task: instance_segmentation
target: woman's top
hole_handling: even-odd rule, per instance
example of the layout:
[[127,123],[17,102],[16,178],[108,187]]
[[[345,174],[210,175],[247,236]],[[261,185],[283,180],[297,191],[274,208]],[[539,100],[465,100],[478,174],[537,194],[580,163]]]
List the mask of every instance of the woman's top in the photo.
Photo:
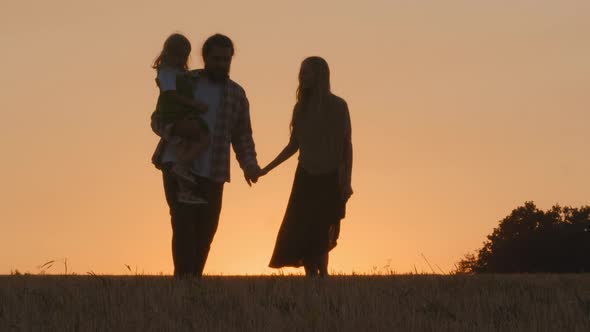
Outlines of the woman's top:
[[341,171],[344,164],[344,151],[346,147],[351,141],[351,128],[349,112],[346,102],[342,99],[332,95],[326,102],[314,107],[308,107],[297,104],[293,121],[293,127],[291,139],[295,139],[298,143],[299,147],[299,162],[304,169],[313,174],[323,174],[335,171]]

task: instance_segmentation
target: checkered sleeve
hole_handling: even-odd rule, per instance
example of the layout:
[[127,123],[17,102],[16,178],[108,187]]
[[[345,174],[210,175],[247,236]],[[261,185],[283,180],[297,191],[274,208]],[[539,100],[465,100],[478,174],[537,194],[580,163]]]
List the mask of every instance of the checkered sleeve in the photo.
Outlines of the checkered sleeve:
[[236,118],[231,133],[231,142],[240,166],[244,171],[258,166],[256,155],[255,146],[251,124],[248,99],[241,88],[235,100],[238,104]]

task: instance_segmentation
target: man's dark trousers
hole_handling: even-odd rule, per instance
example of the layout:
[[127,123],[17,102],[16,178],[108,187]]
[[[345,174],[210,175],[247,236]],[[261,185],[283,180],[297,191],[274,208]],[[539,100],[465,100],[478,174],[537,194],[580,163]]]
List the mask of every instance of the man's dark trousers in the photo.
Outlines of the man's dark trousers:
[[170,169],[170,165],[166,165],[163,169],[163,180],[166,199],[170,209],[171,221],[173,234],[172,239],[172,250],[174,265],[174,277],[201,277],[210,248],[211,243],[216,232],[218,225],[221,208],[223,189],[224,184],[215,182],[205,178],[199,178],[199,195],[209,202],[202,205],[186,204],[177,202],[178,183]]

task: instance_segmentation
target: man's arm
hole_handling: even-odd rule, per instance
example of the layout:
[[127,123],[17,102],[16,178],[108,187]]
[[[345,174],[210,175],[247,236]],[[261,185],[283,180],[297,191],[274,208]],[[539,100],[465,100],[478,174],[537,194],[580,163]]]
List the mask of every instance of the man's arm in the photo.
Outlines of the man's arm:
[[252,135],[252,131],[249,108],[249,103],[244,93],[239,97],[239,107],[237,117],[231,129],[231,142],[238,161],[248,183],[253,182],[255,183],[258,179],[260,171],[256,156],[255,145]]
[[207,112],[208,108],[207,104],[204,103],[198,100],[196,100],[182,94],[175,90],[164,91],[163,93],[170,101],[179,104],[189,107],[196,110],[200,114]]

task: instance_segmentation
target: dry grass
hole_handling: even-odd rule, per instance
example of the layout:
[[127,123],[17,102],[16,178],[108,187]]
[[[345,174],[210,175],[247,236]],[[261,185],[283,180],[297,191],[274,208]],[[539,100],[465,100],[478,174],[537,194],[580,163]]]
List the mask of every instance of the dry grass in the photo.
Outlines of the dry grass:
[[404,275],[392,276],[335,276],[325,280],[311,280],[296,276],[258,277],[206,277],[201,280],[174,280],[169,277],[155,276],[43,276],[17,275],[0,277],[0,331],[208,331],[420,331],[590,331],[590,275],[507,275],[451,276]]

